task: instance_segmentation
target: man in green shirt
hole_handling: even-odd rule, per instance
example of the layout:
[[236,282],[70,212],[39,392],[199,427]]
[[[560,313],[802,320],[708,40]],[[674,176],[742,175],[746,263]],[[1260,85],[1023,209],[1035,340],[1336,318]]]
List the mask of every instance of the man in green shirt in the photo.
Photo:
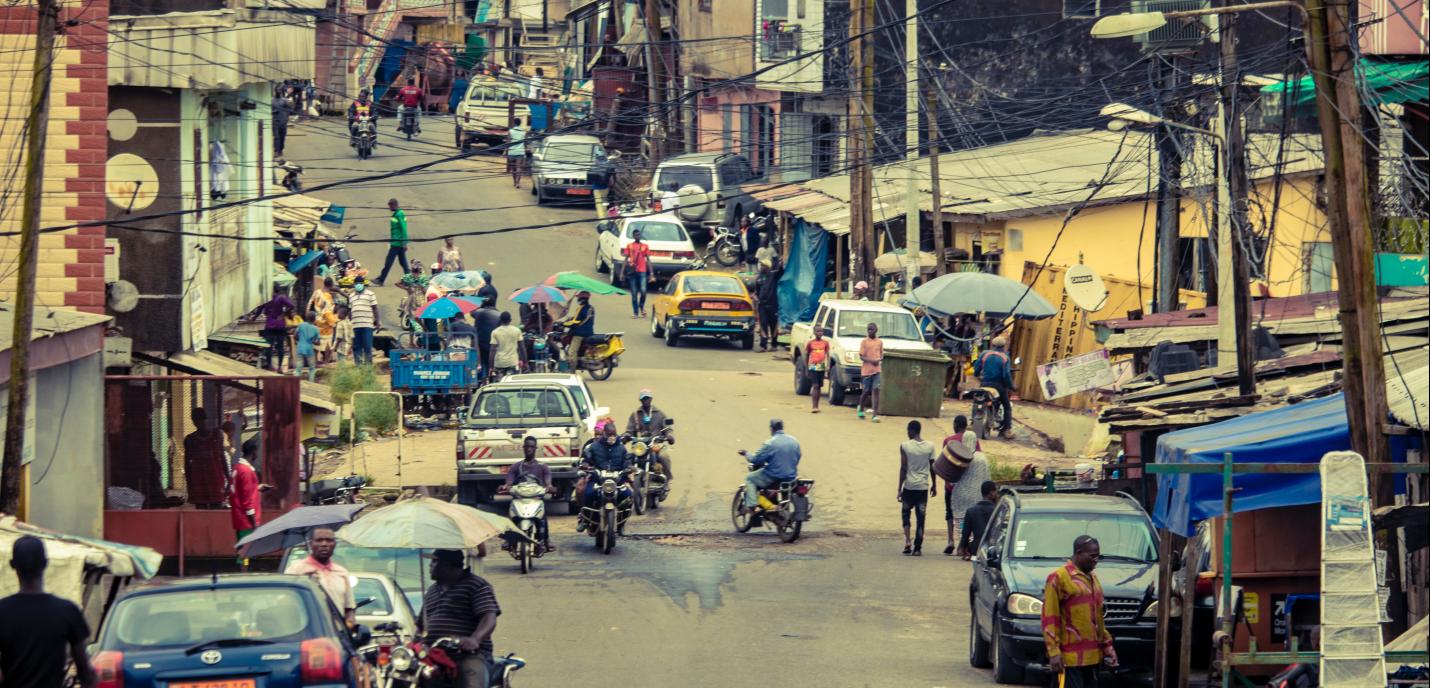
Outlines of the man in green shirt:
[[392,213],[389,221],[390,237],[390,246],[381,272],[375,283],[379,286],[383,286],[386,278],[395,260],[405,275],[409,273],[409,265],[406,253],[406,247],[408,243],[408,227],[405,213],[400,208],[397,199],[393,198],[388,201],[388,206]]

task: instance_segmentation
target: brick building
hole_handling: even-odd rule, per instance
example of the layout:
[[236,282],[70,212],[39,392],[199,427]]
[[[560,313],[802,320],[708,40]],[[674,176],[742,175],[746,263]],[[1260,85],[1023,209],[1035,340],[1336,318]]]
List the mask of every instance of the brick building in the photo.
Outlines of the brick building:
[[[62,0],[59,20],[64,31],[56,38],[49,125],[46,149],[41,227],[104,219],[106,151],[108,0]],[[26,138],[23,129],[30,109],[29,98],[37,17],[33,1],[25,0],[0,7],[0,69],[10,75],[11,83],[0,91],[0,179],[6,180],[0,196],[0,299],[12,299],[18,272],[16,259],[21,218]],[[36,304],[43,307],[76,309],[93,313],[104,313],[104,227],[91,227],[44,234],[41,239],[36,287]]]

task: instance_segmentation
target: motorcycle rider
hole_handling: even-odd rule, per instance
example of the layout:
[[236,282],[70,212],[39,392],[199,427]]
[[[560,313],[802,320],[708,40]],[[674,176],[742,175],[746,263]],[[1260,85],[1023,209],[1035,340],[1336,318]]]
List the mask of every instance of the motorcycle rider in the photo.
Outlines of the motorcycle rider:
[[356,146],[357,129],[356,125],[359,119],[363,117],[371,118],[373,125],[374,144],[376,136],[378,113],[375,104],[371,101],[368,89],[364,88],[360,92],[356,100],[348,107],[348,121],[350,133],[350,145]]
[[792,436],[785,434],[782,420],[774,418],[769,421],[771,437],[763,443],[752,457],[743,449],[739,451],[740,456],[745,456],[755,470],[747,474],[744,496],[744,506],[742,513],[753,513],[760,509],[758,501],[759,490],[782,482],[796,479],[798,472],[797,467],[801,457],[801,450],[798,440]]
[[[621,471],[619,481],[621,502],[628,502],[632,494],[628,484],[629,472],[633,464],[633,458],[618,440],[614,423],[606,423],[602,429],[602,434],[600,439],[588,445],[583,453],[583,463],[595,471]],[[597,492],[599,480],[594,477],[589,477],[583,490],[582,505],[590,508],[598,502]],[[578,532],[582,532],[586,527],[586,522],[583,518],[578,524]],[[620,533],[624,536],[624,525]]]
[[562,369],[567,372],[579,369],[579,356],[583,341],[594,333],[595,314],[594,309],[590,302],[591,292],[584,290],[578,293],[575,303],[571,306],[568,316],[559,323],[565,327],[570,340],[565,353],[565,359],[562,363]]
[[[535,436],[527,435],[523,441],[523,461],[513,464],[508,470],[504,488],[508,490],[514,485],[526,478],[533,478],[547,490],[548,494],[554,494],[550,468],[537,459],[538,441]],[[555,550],[550,543],[547,520],[544,511],[537,525],[537,538],[548,553]]]
[[415,133],[421,133],[420,123],[421,105],[423,97],[423,90],[415,84],[415,78],[409,77],[406,81],[406,85],[397,91],[397,98],[399,102],[398,119],[398,129],[400,133],[404,114],[408,110],[412,110]]
[[668,445],[657,454],[656,459],[663,469],[668,484],[673,481],[673,476],[669,445],[676,443],[672,433],[666,426],[667,416],[652,404],[653,395],[649,389],[642,389],[638,396],[640,407],[630,415],[625,431],[627,435],[638,438],[652,438],[664,432]]

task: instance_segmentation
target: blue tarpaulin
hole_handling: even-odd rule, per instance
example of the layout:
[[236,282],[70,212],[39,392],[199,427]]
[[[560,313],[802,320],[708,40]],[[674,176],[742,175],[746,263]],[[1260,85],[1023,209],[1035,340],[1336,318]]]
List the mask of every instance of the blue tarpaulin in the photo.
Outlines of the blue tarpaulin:
[[818,306],[819,298],[825,287],[829,246],[829,234],[821,228],[807,223],[801,219],[795,219],[793,228],[788,263],[778,285],[779,321],[784,327],[794,322],[812,319]]
[[[1156,460],[1157,464],[1222,463],[1224,454],[1231,452],[1234,463],[1318,463],[1326,452],[1351,450],[1344,395],[1338,394],[1199,427],[1168,433],[1157,440]],[[1185,536],[1193,536],[1196,523],[1223,514],[1222,476],[1218,474],[1160,474],[1153,518],[1155,524]],[[1320,481],[1318,473],[1298,474],[1236,474],[1232,481],[1237,490],[1233,503],[1234,512],[1317,503],[1321,500]],[[1406,444],[1393,437],[1390,446],[1393,461],[1404,461]]]

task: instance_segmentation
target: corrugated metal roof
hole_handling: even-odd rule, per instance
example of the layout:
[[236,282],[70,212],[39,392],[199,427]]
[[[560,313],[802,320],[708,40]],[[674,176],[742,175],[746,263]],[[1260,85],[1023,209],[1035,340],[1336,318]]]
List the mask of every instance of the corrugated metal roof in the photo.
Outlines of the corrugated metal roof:
[[228,9],[202,12],[178,12],[148,16],[112,16],[109,20],[108,84],[113,85],[198,89],[235,89],[245,84],[314,78],[315,26],[313,17],[278,11]]
[[[35,305],[31,333],[31,341],[76,331],[93,326],[106,324],[112,319],[108,315],[88,313],[67,309],[58,309]],[[0,331],[7,335],[0,339],[0,351],[8,351],[13,343],[11,335],[14,330],[14,305],[10,303],[0,302]]]
[[332,204],[330,202],[306,195],[292,195],[272,199],[274,230],[285,230],[300,233],[320,227],[320,219]]
[[1386,358],[1385,365],[1387,403],[1391,416],[1402,424],[1424,431],[1430,418],[1430,348],[1423,348],[1414,351],[1397,353]]

